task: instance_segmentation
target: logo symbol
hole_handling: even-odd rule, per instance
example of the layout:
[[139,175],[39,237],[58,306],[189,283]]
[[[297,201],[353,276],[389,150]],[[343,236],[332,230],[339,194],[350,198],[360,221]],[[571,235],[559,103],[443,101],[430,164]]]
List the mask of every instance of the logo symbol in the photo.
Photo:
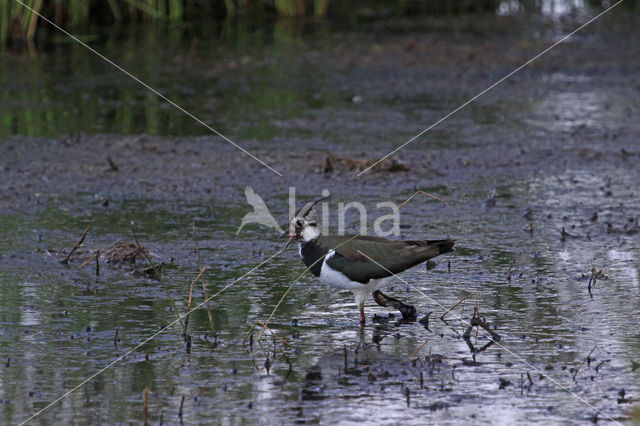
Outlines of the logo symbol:
[[270,227],[281,233],[284,231],[282,229],[278,224],[261,197],[248,185],[245,189],[245,193],[248,204],[253,207],[253,211],[246,214],[243,218],[241,224],[236,233],[237,236],[244,226],[250,223],[255,223],[269,227]]
[[[348,203],[337,202],[337,229],[338,235],[349,235],[348,231],[354,232],[353,226],[347,227],[347,214],[352,222],[354,212],[359,215],[360,223],[359,232],[364,235],[372,229],[376,235],[382,237],[393,236],[400,236],[400,207],[394,203],[389,201],[376,203],[376,207],[379,211],[383,209],[389,209],[390,213],[379,217],[374,221],[372,227],[368,227],[368,218],[366,206],[359,202],[352,201]],[[248,224],[255,223],[274,229],[280,233],[284,232],[273,217],[264,201],[251,187],[247,185],[245,192],[247,203],[253,207],[253,211],[245,214],[236,235]],[[320,210],[320,215],[323,235],[329,235],[330,214],[328,201],[323,201]],[[298,210],[296,208],[296,187],[289,187],[289,218],[293,218]],[[329,197],[329,191],[325,188],[322,192],[323,200]],[[382,229],[383,225],[387,229]],[[289,226],[288,222],[285,227]]]

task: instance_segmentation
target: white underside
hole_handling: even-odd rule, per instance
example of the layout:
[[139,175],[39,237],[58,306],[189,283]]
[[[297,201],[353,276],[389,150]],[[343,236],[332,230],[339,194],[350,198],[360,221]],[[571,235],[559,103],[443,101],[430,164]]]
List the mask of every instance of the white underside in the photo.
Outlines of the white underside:
[[330,286],[342,289],[350,290],[355,296],[357,305],[363,305],[368,295],[377,290],[382,288],[388,284],[390,277],[379,279],[372,279],[366,285],[355,281],[350,280],[347,276],[340,272],[332,269],[327,264],[327,259],[330,259],[335,253],[332,249],[326,256],[323,262],[319,279],[322,282]]

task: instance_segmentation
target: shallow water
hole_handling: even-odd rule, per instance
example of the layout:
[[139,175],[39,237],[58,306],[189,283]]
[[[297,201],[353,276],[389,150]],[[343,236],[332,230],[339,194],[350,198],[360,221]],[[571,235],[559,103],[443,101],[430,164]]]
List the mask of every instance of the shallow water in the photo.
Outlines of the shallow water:
[[[0,409],[7,423],[19,423],[78,385],[77,389],[33,420],[44,423],[137,423],[143,419],[142,392],[149,387],[149,420],[178,423],[181,399],[183,423],[432,423],[491,422],[588,423],[599,409],[598,419],[626,420],[640,391],[636,362],[640,362],[640,339],[635,318],[640,306],[639,242],[638,96],[634,83],[639,61],[615,43],[636,37],[619,15],[617,31],[610,35],[605,24],[590,37],[576,40],[572,49],[515,79],[514,83],[466,110],[402,153],[400,159],[412,169],[407,173],[375,173],[358,181],[349,170],[326,176],[316,172],[327,149],[338,156],[378,156],[420,130],[521,61],[522,50],[534,52],[563,28],[555,21],[542,25],[539,36],[525,37],[513,20],[491,22],[503,31],[500,36],[472,25],[424,34],[423,27],[373,36],[369,31],[329,33],[319,42],[296,29],[279,32],[281,39],[222,45],[204,39],[198,49],[215,48],[237,65],[196,54],[193,65],[176,64],[175,45],[137,61],[132,49],[118,57],[174,97],[288,172],[282,180],[251,162],[229,162],[236,153],[209,137],[177,138],[205,134],[192,123],[76,47],[56,47],[35,61],[3,55],[4,67],[23,67],[14,90],[26,97],[1,111],[13,124],[1,128],[4,138],[0,165],[3,172],[0,231]],[[341,201],[361,201],[374,213],[377,201],[403,201],[419,187],[439,195],[452,207],[418,198],[402,210],[403,237],[456,237],[458,250],[439,259],[431,272],[422,265],[404,273],[388,292],[415,306],[421,318],[431,311],[429,330],[419,323],[399,324],[389,309],[367,304],[368,325],[360,331],[353,296],[328,289],[306,274],[293,248],[242,277],[283,246],[277,232],[253,225],[235,235],[243,215],[250,210],[244,201],[245,184],[252,184],[280,220],[287,216],[287,187],[296,185],[300,203],[327,188]],[[97,278],[93,264],[76,270],[93,251],[136,237],[167,265],[162,275],[179,313],[185,312],[190,283],[199,271],[191,224],[196,224],[204,274],[217,336],[213,340],[206,309],[199,307],[190,317],[191,349],[187,352],[178,323],[146,342],[146,338],[177,319],[162,283],[104,263]],[[503,339],[474,354],[462,338],[477,300],[478,310]],[[254,321],[265,321],[291,284],[295,283],[270,322],[270,330],[258,344]],[[87,226],[92,227],[79,253],[67,266],[59,263]],[[197,76],[194,84],[176,84],[175,69]],[[490,343],[485,332],[471,333],[476,349]],[[73,72],[47,67],[60,54]],[[89,381],[83,381],[143,342],[140,347]],[[594,267],[602,272],[589,295],[588,284]],[[463,297],[470,298],[449,313],[445,323],[439,317]],[[192,290],[195,304],[205,298],[200,283]],[[120,171],[110,171],[105,157],[112,156]],[[120,47],[105,45],[105,51],[117,57]],[[56,102],[41,104],[43,91]],[[362,94],[363,103],[351,102],[353,94]],[[334,202],[329,215],[333,227],[336,219]],[[443,61],[431,67],[425,56]],[[470,57],[484,51],[488,58]]]
[[[178,324],[153,339],[43,414],[45,421],[124,422],[140,419],[142,389],[150,387],[150,418],[175,422],[181,397],[185,395],[184,422],[218,421],[223,422],[352,421],[411,422],[476,420],[585,422],[593,415],[589,407],[561,388],[561,384],[613,418],[622,416],[624,405],[617,404],[618,390],[634,396],[640,389],[630,361],[640,359],[640,335],[628,322],[640,305],[637,238],[618,232],[607,233],[605,222],[624,223],[627,215],[638,211],[638,198],[624,201],[625,211],[589,203],[592,184],[566,193],[562,179],[590,183],[579,170],[562,177],[510,183],[512,190],[499,193],[496,207],[484,207],[484,196],[449,197],[455,205],[454,215],[431,221],[424,231],[419,230],[420,209],[409,208],[403,219],[416,227],[411,234],[450,235],[459,239],[459,250],[440,261],[434,272],[418,267],[401,275],[409,284],[397,282],[393,293],[415,305],[421,316],[433,310],[429,331],[419,324],[371,324],[359,333],[352,295],[326,290],[311,277],[303,276],[285,300],[269,326],[290,344],[286,346],[266,335],[262,347],[241,342],[254,320],[264,321],[285,290],[302,270],[293,250],[268,263],[211,301],[220,345],[212,344],[206,311],[198,308],[191,316],[192,349],[186,354]],[[2,282],[3,359],[12,358],[4,371],[2,384],[4,417],[17,422],[46,405],[50,400],[122,354],[175,317],[160,283],[104,266],[98,279],[90,267],[79,271],[56,262],[62,254],[47,255],[46,248],[67,246],[73,235],[63,223],[100,224],[103,212],[89,210],[85,214],[46,211],[33,220],[16,219],[10,231],[4,231],[3,241],[14,240],[13,248],[4,247]],[[182,206],[192,214],[164,211],[156,204],[153,215],[141,204],[119,209],[121,217],[136,217],[137,236],[155,252],[180,260],[163,275],[180,310],[184,313],[188,283],[198,270],[188,222],[206,206]],[[203,275],[212,294],[278,249],[282,242],[271,236],[265,243],[263,230],[250,230],[238,241],[231,227],[196,219],[203,263],[211,269]],[[450,313],[448,325],[437,318],[463,296],[477,296],[480,311],[502,336],[501,342],[474,356],[460,337],[472,315],[473,300]],[[113,228],[96,225],[85,244],[94,248],[128,236],[116,223]],[[606,271],[589,296],[586,286],[591,266]],[[614,174],[611,187],[614,193],[632,183]],[[589,366],[583,366],[574,381],[572,372],[595,346]],[[457,186],[455,193],[485,192],[475,187]],[[387,316],[388,310],[368,305],[367,313]],[[561,243],[559,230],[563,225],[574,236]],[[432,367],[423,358],[429,354],[444,358]],[[429,215],[447,214],[447,207],[431,206]],[[419,349],[419,364],[405,360]],[[348,351],[349,369],[344,373],[344,347]],[[197,285],[193,294],[198,303],[204,296]],[[601,219],[592,223],[589,216],[597,210]],[[480,335],[477,347],[488,343],[486,336]],[[522,217],[528,208],[534,213],[531,220]],[[267,373],[265,351],[273,364]],[[511,384],[500,390],[500,380],[508,380]],[[524,228],[534,223],[533,235]],[[611,206],[623,200],[611,197]],[[215,216],[224,221],[224,210]],[[529,389],[528,372],[534,382]],[[405,388],[410,390],[408,407]]]

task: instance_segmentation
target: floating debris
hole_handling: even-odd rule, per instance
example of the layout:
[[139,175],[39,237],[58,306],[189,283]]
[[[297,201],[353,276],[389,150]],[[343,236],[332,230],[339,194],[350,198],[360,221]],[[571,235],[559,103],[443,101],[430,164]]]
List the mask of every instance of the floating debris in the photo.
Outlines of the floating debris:
[[164,262],[161,262],[154,264],[144,268],[138,268],[133,270],[133,274],[140,276],[145,276],[149,278],[155,279],[159,279],[161,273],[164,266]]
[[408,166],[395,159],[385,159],[381,161],[377,159],[364,159],[344,157],[345,158],[340,158],[327,154],[322,167],[322,172],[326,174],[332,173],[335,171],[362,171],[371,167],[371,170],[377,172],[404,172],[410,170]]
[[107,259],[107,263],[112,264],[123,264],[125,263],[132,264],[139,260],[144,260],[146,257],[144,248],[133,242],[117,242],[108,248],[106,253]]
[[512,384],[510,380],[503,378],[499,378],[499,390],[500,390],[504,389]]

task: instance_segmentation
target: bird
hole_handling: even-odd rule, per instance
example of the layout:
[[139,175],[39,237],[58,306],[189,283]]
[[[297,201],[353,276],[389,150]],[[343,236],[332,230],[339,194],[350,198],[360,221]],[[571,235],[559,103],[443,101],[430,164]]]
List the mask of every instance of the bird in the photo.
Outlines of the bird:
[[276,221],[263,200],[253,189],[250,185],[245,188],[245,194],[247,201],[247,203],[253,207],[254,211],[246,214],[243,218],[241,224],[236,233],[237,236],[244,226],[249,223],[256,223],[276,229],[278,232],[282,233],[283,231]]
[[404,320],[413,321],[418,317],[415,308],[383,293],[379,290],[389,284],[393,276],[439,255],[454,251],[455,239],[422,240],[394,240],[375,236],[361,235],[322,235],[318,217],[313,208],[315,204],[327,198],[325,197],[308,203],[293,216],[288,225],[289,238],[283,250],[287,248],[293,240],[297,240],[300,257],[312,274],[328,285],[336,288],[349,290],[354,294],[360,313],[360,323],[363,328],[366,321],[364,310],[364,304],[368,294],[372,294],[374,301],[380,306],[391,306],[399,310]]

